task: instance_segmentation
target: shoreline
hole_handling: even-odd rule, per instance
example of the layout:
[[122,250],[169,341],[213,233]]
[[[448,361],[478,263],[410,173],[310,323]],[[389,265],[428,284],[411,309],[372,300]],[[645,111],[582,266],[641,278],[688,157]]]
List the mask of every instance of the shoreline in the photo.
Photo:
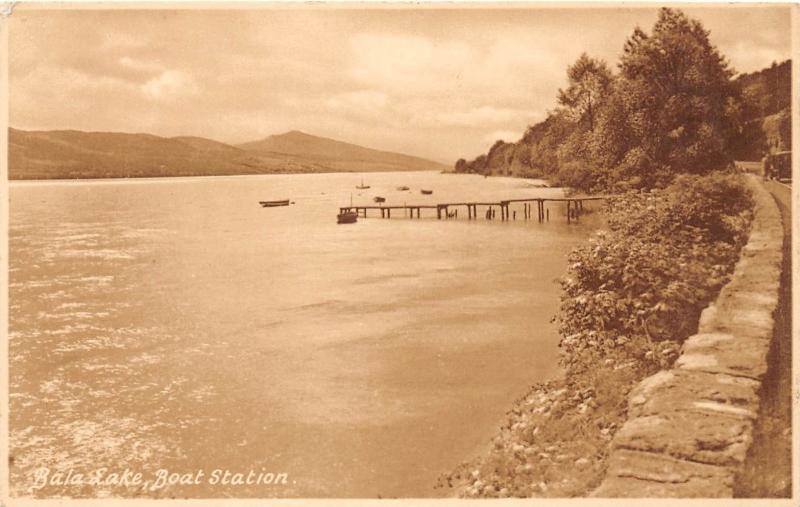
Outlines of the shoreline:
[[[479,478],[476,472],[487,456],[504,445],[509,443],[514,439],[509,434],[516,424],[528,424],[519,417],[526,406],[530,406],[545,399],[543,413],[549,413],[553,405],[567,401],[560,397],[567,392],[566,368],[559,364],[557,373],[551,377],[532,384],[528,382],[518,397],[514,399],[505,411],[503,416],[497,419],[494,429],[489,433],[486,441],[476,446],[466,459],[451,469],[441,473],[434,488],[444,492],[442,496],[448,498],[480,498],[478,491],[474,490],[464,481],[465,477]],[[607,213],[602,205],[596,209],[591,209],[589,227],[582,242],[588,241],[600,230],[607,226]],[[547,446],[534,452],[547,454],[546,459],[561,457],[559,462],[566,462],[567,458],[564,453],[558,453],[558,449],[552,446]],[[512,176],[497,175],[493,177],[517,180],[531,179]],[[498,497],[503,498],[512,497],[498,492]],[[585,479],[579,477],[574,481],[581,482]],[[582,468],[585,463],[581,462],[576,465]],[[526,473],[532,472],[532,468],[522,471]],[[592,402],[588,398],[580,401]],[[539,486],[542,493],[547,492]],[[566,275],[566,267],[562,277]],[[597,478],[596,485],[601,481]],[[554,391],[555,395],[547,393]]]
[[[637,331],[614,323],[617,304],[612,304],[609,314],[605,309],[607,298],[616,299],[627,287],[615,277],[616,267],[627,265],[628,247],[652,253],[632,262],[662,256],[669,252],[669,259],[687,255],[683,262],[697,263],[698,269],[711,269],[715,262],[724,262],[730,278],[742,251],[741,237],[750,237],[748,211],[729,211],[719,201],[708,210],[733,219],[731,246],[738,248],[714,261],[681,253],[685,248],[685,233],[678,230],[669,251],[647,245],[658,245],[658,220],[670,220],[672,207],[697,188],[683,185],[653,196],[627,196],[614,205],[611,231],[578,248],[571,256],[569,276],[561,296],[562,305],[558,320],[569,323],[560,330],[561,367],[564,376],[532,385],[524,396],[512,403],[489,445],[471,459],[461,464],[440,480],[452,489],[450,496],[466,498],[547,497],[587,497],[605,480],[614,438],[628,419],[628,394],[643,378],[669,368],[678,357],[683,337],[681,328],[671,329],[672,334],[650,337],[643,342]],[[715,300],[723,286],[716,287],[716,282],[706,281],[710,301],[700,294],[694,299],[678,300],[663,299],[664,304],[673,304],[685,319]],[[650,282],[653,294],[674,283],[693,283],[693,277],[670,269]],[[640,231],[644,244],[627,241],[629,227],[619,224],[655,221],[653,228]],[[609,327],[595,327],[596,319],[609,319]],[[610,283],[610,293],[593,286],[602,282]],[[631,302],[641,309],[641,297],[634,293]],[[621,207],[632,206],[633,211],[617,216]],[[603,254],[607,248],[620,249],[616,252]],[[714,245],[703,239],[706,249]]]
[[214,178],[251,178],[269,176],[296,176],[324,174],[328,175],[363,174],[390,174],[395,173],[399,174],[412,173],[441,173],[441,171],[424,169],[420,170],[374,171],[333,171],[299,172],[254,173],[234,174],[202,175],[147,176],[125,176],[106,178],[53,178],[39,179],[7,178],[8,185],[42,184],[50,183],[57,184],[88,183],[112,183],[120,181],[136,182],[141,181],[190,181]]

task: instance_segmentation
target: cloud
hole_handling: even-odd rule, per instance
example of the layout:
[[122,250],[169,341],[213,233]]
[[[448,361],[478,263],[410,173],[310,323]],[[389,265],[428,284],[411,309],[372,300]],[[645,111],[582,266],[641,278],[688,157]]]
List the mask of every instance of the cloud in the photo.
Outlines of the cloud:
[[389,105],[389,97],[385,93],[373,90],[361,90],[359,91],[341,93],[329,98],[326,102],[327,107],[332,111],[348,114],[364,115],[365,114],[376,114],[381,112]]
[[474,64],[474,52],[466,43],[451,41],[436,41],[420,36],[361,33],[351,38],[352,58],[349,74],[357,82],[406,95],[416,93],[440,90],[459,77],[460,72],[468,65]]
[[550,102],[556,89],[564,80],[566,55],[578,56],[580,51],[577,45],[566,42],[561,38],[537,38],[537,34],[529,30],[508,30],[487,33],[472,40],[468,37],[450,38],[416,35],[382,34],[368,32],[358,33],[350,38],[351,49],[348,74],[359,86],[383,91],[395,98],[411,98],[433,100],[450,107],[461,100],[473,106],[490,98],[495,107],[519,107],[521,101],[530,101],[533,94],[540,94]]
[[76,96],[87,97],[99,93],[126,93],[134,89],[128,81],[111,76],[101,75],[92,75],[70,67],[60,67],[49,65],[41,65],[34,68],[30,73],[17,77],[12,77],[11,83],[16,90],[25,91],[16,93],[15,98],[30,96],[35,100],[41,99],[43,91],[48,90],[43,96],[52,97],[58,101],[66,102],[65,97],[75,98]]
[[112,31],[105,31],[102,35],[101,49],[105,50],[122,49],[137,49],[147,47],[149,43],[149,39],[141,34],[142,33],[136,34],[130,32]]
[[149,80],[141,86],[141,91],[149,98],[155,100],[168,99],[191,95],[197,95],[199,92],[199,86],[191,75],[181,71],[175,70],[166,70],[156,77]]
[[490,124],[499,124],[516,123],[522,118],[531,118],[534,114],[526,110],[506,108],[497,108],[490,106],[480,106],[465,111],[445,112],[438,113],[434,115],[435,120],[440,124],[444,126],[470,126]]
[[490,133],[484,136],[482,140],[488,143],[493,143],[498,140],[502,140],[503,141],[509,143],[518,141],[522,136],[522,132],[518,131],[504,130],[498,130]]
[[162,72],[164,69],[163,65],[156,62],[151,62],[135,59],[128,56],[123,56],[118,59],[118,63],[124,68],[140,72],[153,73]]
[[787,53],[778,49],[764,47],[762,48],[755,48],[745,43],[739,43],[728,50],[725,54],[731,62],[736,62],[733,66],[736,71],[740,73],[751,72],[762,68],[768,66],[773,62],[781,62],[789,57]]

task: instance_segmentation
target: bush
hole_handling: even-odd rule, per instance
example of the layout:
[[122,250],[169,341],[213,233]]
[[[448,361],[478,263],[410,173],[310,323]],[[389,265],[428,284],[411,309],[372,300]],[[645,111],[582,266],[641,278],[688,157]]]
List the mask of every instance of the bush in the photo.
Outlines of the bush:
[[[730,68],[700,23],[677,10],[663,8],[650,34],[636,28],[625,44],[617,75],[611,75],[605,64],[584,55],[568,69],[569,87],[560,93],[561,109],[528,130],[519,144],[530,150],[523,163],[539,168],[555,182],[578,191],[624,193],[608,204],[608,230],[597,234],[589,244],[572,252],[568,276],[563,279],[559,321],[561,357],[566,379],[533,387],[514,407],[490,454],[463,475],[450,476],[464,484],[463,496],[575,496],[585,494],[602,480],[608,444],[625,419],[628,392],[641,378],[672,365],[684,340],[696,331],[700,313],[728,280],[748,232],[752,199],[740,176],[716,172],[732,162],[731,147],[742,141],[743,102]],[[487,164],[484,155],[467,165],[477,172]]]
[[699,314],[727,280],[747,235],[752,200],[740,176],[712,172],[706,176],[682,176],[661,191],[629,192],[608,205],[608,231],[597,233],[588,245],[573,252],[568,275],[563,281],[560,316],[561,357],[566,370],[566,378],[536,385],[513,406],[486,456],[463,466],[442,478],[441,486],[461,485],[461,497],[582,497],[599,485],[605,475],[609,444],[626,419],[628,392],[643,378],[658,369],[671,366],[678,353],[681,342],[696,331]]
[[727,280],[746,236],[752,200],[740,177],[732,174],[713,173],[707,176],[683,175],[665,189],[648,192],[630,192],[610,202],[607,209],[609,230],[598,232],[587,244],[571,253],[568,276],[563,279],[559,320],[561,357],[569,379],[581,382],[580,377],[597,368],[632,363],[645,375],[669,365],[677,356],[680,344],[696,330],[699,314]]

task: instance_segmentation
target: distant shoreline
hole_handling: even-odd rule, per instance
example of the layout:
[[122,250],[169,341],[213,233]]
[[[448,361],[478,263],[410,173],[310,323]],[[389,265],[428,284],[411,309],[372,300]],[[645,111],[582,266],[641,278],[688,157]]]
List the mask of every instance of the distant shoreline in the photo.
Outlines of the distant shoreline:
[[432,169],[406,169],[408,170],[384,171],[335,171],[293,172],[255,173],[229,174],[203,175],[181,175],[159,176],[121,176],[101,178],[88,177],[84,178],[51,178],[35,179],[7,178],[8,184],[43,183],[71,183],[94,182],[139,181],[170,180],[182,180],[216,178],[245,178],[269,176],[295,176],[325,174],[351,174],[355,175],[366,174],[410,173],[443,173],[443,171]]

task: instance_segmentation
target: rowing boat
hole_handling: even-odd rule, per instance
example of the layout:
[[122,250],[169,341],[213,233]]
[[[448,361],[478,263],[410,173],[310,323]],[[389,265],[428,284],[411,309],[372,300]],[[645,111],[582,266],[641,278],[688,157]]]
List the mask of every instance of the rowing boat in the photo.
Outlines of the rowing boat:
[[290,204],[290,200],[286,199],[287,200],[269,201],[259,201],[259,204],[263,207],[272,207],[287,206]]
[[346,211],[338,214],[337,217],[337,224],[343,224],[356,223],[358,215],[357,211]]

